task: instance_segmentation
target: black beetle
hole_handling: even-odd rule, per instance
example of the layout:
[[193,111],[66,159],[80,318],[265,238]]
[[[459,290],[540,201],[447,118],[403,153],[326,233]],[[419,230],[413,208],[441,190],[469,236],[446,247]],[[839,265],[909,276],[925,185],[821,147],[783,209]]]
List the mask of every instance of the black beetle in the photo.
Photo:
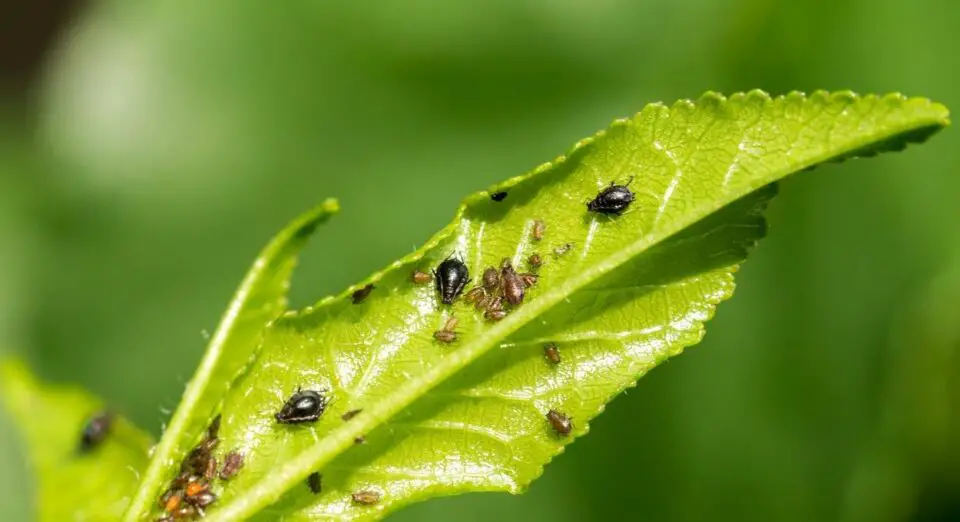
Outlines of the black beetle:
[[442,303],[449,305],[460,295],[470,280],[468,269],[462,260],[452,256],[441,262],[433,273],[434,274],[436,289],[440,295]]
[[327,398],[320,392],[312,390],[304,390],[298,389],[286,402],[280,411],[275,414],[277,422],[283,424],[293,424],[309,422],[313,422],[319,419],[324,412],[327,405]]
[[629,190],[628,186],[633,178],[624,185],[618,185],[613,182],[607,187],[600,191],[594,199],[587,203],[587,207],[588,211],[606,214],[620,215],[625,211],[634,200],[634,196],[633,192]]
[[80,451],[89,451],[98,446],[107,436],[113,424],[114,416],[110,411],[102,411],[90,418],[84,427],[81,434]]
[[508,193],[504,191],[500,191],[492,194],[490,196],[493,201],[498,202],[502,201],[507,197]]

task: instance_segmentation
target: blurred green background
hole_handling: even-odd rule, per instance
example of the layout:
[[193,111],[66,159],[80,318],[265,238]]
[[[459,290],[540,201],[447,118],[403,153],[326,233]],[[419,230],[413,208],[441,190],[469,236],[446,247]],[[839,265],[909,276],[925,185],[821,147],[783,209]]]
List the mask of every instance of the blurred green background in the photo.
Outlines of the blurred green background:
[[[293,303],[299,306],[341,289],[408,252],[448,221],[461,197],[555,157],[580,139],[653,101],[695,97],[704,91],[847,89],[929,96],[960,111],[960,3],[943,0],[488,0],[481,2],[434,0],[231,2],[20,2],[3,7],[0,105],[0,351],[25,357],[44,378],[82,383],[157,435],[175,403],[227,301],[257,251],[286,221],[329,195],[340,198],[345,211],[314,237],[294,282]],[[740,273],[738,295],[720,309],[703,344],[658,369],[612,406],[523,496],[475,494],[414,505],[393,517],[401,521],[729,520],[734,521],[960,521],[960,255],[960,207],[957,203],[960,134],[954,129],[902,154],[828,167],[790,179],[768,213],[772,231]],[[0,415],[0,520],[29,520],[31,486],[14,431]]]

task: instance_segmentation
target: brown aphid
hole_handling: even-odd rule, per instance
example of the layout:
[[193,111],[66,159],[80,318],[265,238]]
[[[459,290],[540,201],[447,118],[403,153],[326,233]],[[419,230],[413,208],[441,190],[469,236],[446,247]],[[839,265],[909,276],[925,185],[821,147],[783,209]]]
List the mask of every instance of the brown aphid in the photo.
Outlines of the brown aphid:
[[448,344],[454,342],[456,339],[456,332],[445,330],[439,330],[434,333],[434,338],[438,341],[442,343]]
[[527,264],[532,268],[539,268],[543,263],[542,259],[540,255],[535,253],[528,257]]
[[560,257],[566,254],[575,246],[571,243],[566,243],[559,246],[554,249],[554,253],[555,257]]
[[345,412],[342,416],[342,420],[347,421],[351,419],[357,415],[358,414],[362,412],[362,409],[355,409]]
[[494,292],[500,284],[500,273],[495,267],[487,267],[484,271],[482,277],[482,287],[488,292]]
[[544,355],[547,361],[555,365],[560,363],[561,359],[559,350],[558,346],[554,343],[549,343],[544,346]]
[[540,220],[535,220],[533,224],[532,235],[533,239],[538,241],[542,240],[544,232],[545,232],[546,226],[544,222]]
[[546,417],[549,422],[558,435],[563,436],[569,435],[573,429],[572,419],[565,414],[556,410],[550,409],[546,415]]
[[524,299],[525,290],[528,286],[514,269],[508,259],[504,259],[501,266],[501,287],[504,298],[512,305],[519,305]]
[[168,513],[172,513],[178,509],[182,500],[182,493],[178,491],[171,491],[166,492],[162,498],[163,502],[163,510]]
[[307,480],[307,484],[312,493],[317,494],[321,493],[322,489],[322,483],[321,485],[322,475],[318,472],[313,472],[308,476]]
[[166,514],[156,519],[155,522],[175,522],[174,516],[170,514]]
[[206,445],[215,446],[219,439],[207,439],[188,454],[181,464],[181,472],[185,472],[193,474],[203,474],[207,469],[209,461],[213,458],[210,452],[213,448]]
[[217,462],[214,456],[210,456],[207,462],[206,470],[204,472],[203,477],[208,481],[213,480],[217,473]]
[[492,297],[486,307],[486,311],[498,311],[503,309],[503,297],[499,296],[494,296],[496,297]]
[[352,295],[352,300],[353,304],[359,304],[363,302],[376,287],[372,283],[366,285],[362,288],[355,291]]
[[506,317],[507,313],[506,311],[501,309],[497,310],[490,310],[488,309],[484,315],[488,320],[496,322],[501,320]]
[[476,287],[468,291],[464,296],[464,300],[469,303],[480,302],[486,297],[486,291],[481,287]]
[[382,494],[380,492],[373,490],[361,490],[353,493],[351,497],[354,503],[362,505],[374,505],[380,502],[382,498]]
[[434,333],[434,339],[443,343],[450,343],[456,340],[456,333],[454,330],[459,322],[456,318],[451,316],[447,320],[443,328]]
[[170,490],[181,488],[189,482],[198,480],[198,478],[189,471],[183,471],[172,481]]
[[354,444],[360,445],[361,444],[365,444],[366,442],[366,440],[364,436],[359,436],[354,439]]
[[416,284],[426,284],[432,281],[432,275],[429,273],[417,270],[412,273],[411,280]]
[[[170,512],[178,507],[183,493],[178,489],[174,488],[170,488],[161,495],[158,502],[161,509],[167,512]],[[176,500],[172,500],[175,498],[176,496]]]
[[193,506],[188,504],[182,506],[175,511],[171,513],[175,520],[185,519],[189,519],[195,517],[198,513],[197,509]]
[[535,285],[539,279],[538,275],[531,273],[519,273],[518,276],[527,288]]
[[228,480],[235,476],[243,466],[244,462],[244,455],[235,450],[227,454],[224,459],[224,463],[219,475],[221,480]]
[[208,488],[208,484],[204,482],[193,482],[187,485],[184,491],[187,498],[192,497],[197,495],[207,490]]
[[217,496],[212,492],[205,490],[193,496],[188,496],[185,500],[191,505],[201,509],[207,507],[212,504],[217,500]]

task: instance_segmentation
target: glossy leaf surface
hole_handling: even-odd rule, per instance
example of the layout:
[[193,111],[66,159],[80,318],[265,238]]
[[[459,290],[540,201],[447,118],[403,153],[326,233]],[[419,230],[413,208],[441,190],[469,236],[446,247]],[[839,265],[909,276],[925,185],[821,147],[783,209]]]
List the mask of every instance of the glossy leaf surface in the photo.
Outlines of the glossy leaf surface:
[[[921,141],[946,124],[946,109],[926,100],[822,93],[775,98],[755,91],[726,99],[709,93],[696,103],[655,105],[576,146],[569,155],[467,200],[454,222],[421,249],[337,297],[324,299],[312,308],[287,315],[269,327],[254,363],[231,389],[223,405],[223,447],[240,449],[249,459],[243,473],[222,489],[220,503],[208,516],[220,521],[261,513],[264,517],[373,519],[406,504],[433,496],[478,490],[521,491],[574,436],[582,434],[602,406],[657,363],[699,340],[716,304],[732,293],[732,273],[764,229],[758,213],[777,180],[819,164],[901,148],[910,141]],[[441,305],[431,285],[416,286],[409,280],[414,270],[428,271],[450,255],[461,256],[474,278],[506,256],[519,268],[533,252],[547,260],[521,306],[495,324],[462,300],[449,307]],[[271,416],[298,387],[325,391],[332,402],[319,422],[302,425],[278,425]],[[621,217],[587,213],[585,203],[612,182],[629,184],[637,199]],[[552,408],[571,416],[575,427],[571,437],[556,436],[544,416]],[[432,336],[453,315],[459,320],[454,344],[439,343]],[[563,362],[551,368],[541,354],[545,342],[557,342]],[[315,470],[324,474],[322,493],[310,493],[304,479]],[[377,287],[362,304],[353,304],[349,295],[369,282]],[[359,505],[353,493],[375,491],[382,499],[374,506]],[[536,219],[548,225],[542,242],[530,237]],[[354,409],[364,410],[346,423],[339,416]],[[494,190],[509,193],[502,202],[489,199]]]

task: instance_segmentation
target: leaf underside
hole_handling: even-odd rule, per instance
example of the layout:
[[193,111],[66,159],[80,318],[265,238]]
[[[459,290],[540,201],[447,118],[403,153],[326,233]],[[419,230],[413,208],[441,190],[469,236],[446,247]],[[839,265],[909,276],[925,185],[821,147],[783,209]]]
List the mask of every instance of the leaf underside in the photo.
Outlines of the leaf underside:
[[[231,449],[245,454],[245,467],[232,481],[212,484],[219,499],[205,519],[371,520],[418,500],[470,491],[522,491],[568,443],[587,432],[589,421],[603,410],[605,404],[662,361],[700,340],[717,304],[733,294],[733,273],[765,231],[762,212],[782,177],[828,162],[903,148],[909,142],[922,141],[948,123],[946,109],[927,100],[896,95],[859,97],[849,93],[770,96],[755,91],[726,98],[712,93],[667,107],[657,103],[576,146],[568,155],[466,200],[452,223],[415,252],[339,295],[300,311],[283,313],[285,293],[298,248],[309,229],[336,209],[333,203],[292,223],[264,252],[240,290],[220,328],[155,454],[125,519],[156,516],[156,500],[176,472],[180,460],[216,413],[223,413],[218,458]],[[409,279],[414,270],[428,271],[450,255],[461,256],[476,281],[484,269],[508,257],[522,272],[533,252],[543,257],[539,280],[501,322],[492,323],[462,299],[449,306],[440,304],[432,284],[416,285]],[[323,390],[332,400],[321,419],[312,424],[278,425],[272,415],[297,388]],[[637,198],[621,217],[588,213],[584,204],[611,182],[628,183]],[[551,408],[571,416],[575,427],[569,436],[558,436],[544,417]],[[451,315],[459,319],[456,342],[444,345],[432,337]],[[358,505],[350,496],[357,491],[376,491],[382,498],[374,505]],[[544,358],[543,346],[550,341],[559,347],[562,362],[554,366]],[[365,301],[353,305],[350,294],[370,282],[376,287]],[[314,470],[322,473],[322,492],[313,494],[304,481]],[[530,232],[536,219],[547,224],[543,239],[537,242]],[[488,196],[506,190],[508,198],[498,203]],[[354,409],[364,410],[347,422],[340,416]]]

